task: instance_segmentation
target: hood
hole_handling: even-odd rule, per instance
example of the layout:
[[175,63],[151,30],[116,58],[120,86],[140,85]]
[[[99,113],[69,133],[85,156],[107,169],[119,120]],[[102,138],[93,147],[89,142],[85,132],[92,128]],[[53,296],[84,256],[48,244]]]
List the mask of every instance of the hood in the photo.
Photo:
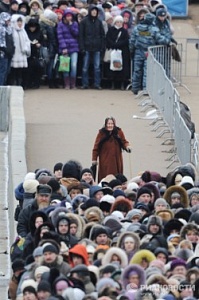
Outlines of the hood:
[[[87,267],[89,265],[88,258],[88,254],[85,246],[81,244],[78,244],[76,245],[72,248],[69,250],[69,257],[71,253],[72,254],[75,254],[83,258],[84,262],[83,260],[83,265],[84,263]],[[72,262],[71,260],[71,266],[74,267],[73,263]]]
[[36,0],[33,0],[29,2],[29,7],[31,7],[33,3],[34,3],[38,4],[39,8],[39,9],[43,10],[43,7],[40,1]]
[[138,250],[140,247],[140,239],[138,235],[136,233],[132,232],[129,231],[128,233],[128,231],[123,233],[119,236],[117,243],[117,247],[122,248],[120,249],[124,249],[124,241],[125,237],[130,236],[135,240],[135,245],[134,252],[138,251]]
[[62,21],[64,17],[65,18],[68,14],[71,14],[73,16],[73,20],[75,15],[74,12],[70,9],[69,8],[65,10],[63,14]]
[[0,25],[6,26],[4,25],[6,25],[6,21],[10,20],[11,18],[10,14],[5,12],[2,12],[0,15]]
[[29,221],[29,225],[30,231],[32,236],[34,236],[35,230],[36,230],[35,223],[37,217],[42,217],[43,221],[44,222],[48,222],[49,220],[48,216],[42,211],[38,210],[34,212],[33,212],[31,216]]
[[131,27],[132,26],[133,20],[133,16],[134,16],[131,10],[127,8],[124,8],[121,12],[121,16],[124,18],[125,13],[129,15],[129,19],[128,23]]
[[55,228],[57,228],[57,227],[58,220],[61,214],[63,217],[63,213],[66,217],[67,212],[68,212],[66,208],[67,207],[54,207],[56,208],[52,211],[51,216],[51,221]]
[[121,262],[120,264],[121,265],[116,267],[124,269],[128,264],[128,259],[126,254],[125,251],[117,247],[112,247],[107,250],[102,259],[102,266],[106,266],[108,264],[113,264],[114,266],[114,262],[111,262],[112,257],[114,254],[118,256],[119,257]]
[[85,222],[79,215],[72,213],[67,213],[67,216],[70,220],[70,224],[74,222],[77,224],[77,231],[76,235],[77,239],[81,240],[80,239],[82,238],[84,226],[85,226]]
[[180,233],[181,240],[182,239],[186,239],[186,237],[185,237],[188,231],[193,230],[199,233],[198,225],[194,223],[188,223],[182,227]]
[[40,30],[40,26],[38,22],[38,19],[36,18],[30,18],[28,22],[25,27],[26,27],[26,30],[29,31],[29,27],[30,29],[31,25],[34,25],[36,28],[35,32],[36,32]]
[[[99,8],[95,5],[90,5],[88,12],[88,14],[89,18],[94,19],[99,18],[98,17],[99,11]],[[91,16],[91,11],[95,9],[96,11],[97,9],[97,16],[94,18]]]
[[144,286],[146,282],[146,278],[144,269],[140,266],[136,264],[132,264],[128,266],[123,270],[121,277],[122,284],[125,290],[126,288],[126,287],[129,283],[129,282],[128,278],[130,273],[134,271],[139,275],[139,284],[138,288],[140,288],[140,286]]
[[163,196],[163,197],[169,204],[171,207],[171,197],[172,193],[176,192],[180,194],[182,199],[181,202],[182,200],[182,206],[183,204],[184,208],[187,208],[189,206],[189,202],[188,195],[186,191],[183,187],[175,185],[174,186],[170,186],[169,189],[168,187]]

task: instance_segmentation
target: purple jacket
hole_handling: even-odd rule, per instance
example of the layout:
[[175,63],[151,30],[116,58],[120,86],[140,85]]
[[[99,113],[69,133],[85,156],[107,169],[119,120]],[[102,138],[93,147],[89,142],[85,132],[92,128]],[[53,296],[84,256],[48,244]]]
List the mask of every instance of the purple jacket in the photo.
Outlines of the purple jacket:
[[[75,20],[70,26],[69,24],[65,24],[62,19],[62,21],[58,23],[57,30],[57,35],[59,46],[59,53],[63,53],[62,52],[63,49],[67,49],[69,54],[73,53],[74,52],[79,52],[79,41],[78,43],[79,29],[78,24]],[[63,18],[64,20],[64,15]]]

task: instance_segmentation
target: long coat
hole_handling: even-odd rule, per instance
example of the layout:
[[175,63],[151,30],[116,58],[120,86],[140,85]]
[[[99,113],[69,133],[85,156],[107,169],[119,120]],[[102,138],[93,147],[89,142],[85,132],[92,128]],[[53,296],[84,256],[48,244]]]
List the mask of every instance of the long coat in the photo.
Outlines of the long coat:
[[105,177],[109,174],[111,174],[115,175],[119,173],[123,173],[123,166],[122,149],[126,149],[129,144],[129,142],[127,141],[121,128],[117,127],[115,127],[111,133],[104,128],[100,129],[95,141],[92,153],[92,159],[93,161],[97,161],[98,156],[99,158],[99,164],[98,181]]
[[122,51],[122,55],[123,67],[121,71],[111,71],[111,69],[107,75],[107,76],[112,79],[118,80],[122,80],[122,81],[130,79],[130,60],[129,41],[129,37],[128,32],[125,28],[121,28],[117,29],[114,25],[108,29],[108,31],[106,37],[106,48],[109,49],[118,49]]

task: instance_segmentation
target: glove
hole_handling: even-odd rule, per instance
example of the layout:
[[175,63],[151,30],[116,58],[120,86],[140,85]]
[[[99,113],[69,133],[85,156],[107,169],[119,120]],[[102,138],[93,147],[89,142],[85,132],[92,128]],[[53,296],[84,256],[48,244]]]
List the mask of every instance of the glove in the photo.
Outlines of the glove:
[[98,164],[97,161],[92,161],[92,165],[97,165]]
[[127,146],[125,150],[127,151],[125,152],[131,153],[132,150],[131,147]]

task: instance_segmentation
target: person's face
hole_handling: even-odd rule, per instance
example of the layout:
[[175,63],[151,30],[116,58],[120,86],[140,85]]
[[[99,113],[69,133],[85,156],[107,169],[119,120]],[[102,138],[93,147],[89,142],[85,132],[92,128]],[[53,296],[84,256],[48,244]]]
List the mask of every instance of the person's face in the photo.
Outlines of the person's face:
[[124,23],[128,23],[129,21],[129,17],[130,16],[126,15],[123,17]]
[[14,11],[18,11],[18,9],[19,5],[17,4],[12,4],[11,9]]
[[123,26],[123,22],[121,21],[116,21],[115,24],[118,28],[121,28]]
[[23,300],[37,300],[37,298],[35,294],[28,291],[26,291],[23,296]]
[[141,217],[140,215],[137,215],[133,216],[131,220],[133,222],[131,223],[135,223],[139,222],[139,221]]
[[157,212],[163,210],[165,210],[167,207],[163,204],[157,204],[155,208],[156,213]]
[[153,234],[154,234],[158,233],[159,229],[159,225],[155,224],[153,224],[149,226],[149,232]]
[[199,204],[199,195],[193,195],[191,199],[191,206],[195,206],[195,205]]
[[66,4],[62,4],[59,8],[60,9],[63,11],[65,11],[66,10],[68,6]]
[[51,296],[50,292],[46,291],[39,291],[38,293],[37,291],[38,300],[46,300]]
[[76,266],[80,264],[83,264],[84,262],[84,261],[82,257],[78,255],[74,255],[73,254],[72,259],[74,266]]
[[30,31],[33,32],[36,30],[36,26],[31,25],[29,28]]
[[111,132],[114,128],[114,124],[113,120],[109,119],[107,122],[106,127],[107,130]]
[[51,263],[55,261],[57,257],[57,254],[52,252],[46,252],[43,254],[44,260],[46,263]]
[[77,189],[72,189],[69,194],[71,198],[71,200],[79,194],[82,194],[81,190]]
[[177,196],[178,197],[174,196],[176,197],[172,197],[171,200],[171,204],[173,205],[177,203],[180,203],[181,202],[181,198]]
[[179,275],[177,274],[181,275],[184,275],[185,277],[187,270],[186,272],[186,268],[183,266],[176,266],[173,271],[172,274],[175,275]]
[[197,277],[196,273],[192,273],[190,276],[190,284],[193,285],[197,279]]
[[85,172],[82,176],[82,181],[83,179],[86,183],[90,183],[93,179],[92,174],[88,172]]
[[186,239],[193,243],[197,243],[198,241],[198,233],[194,230],[189,230],[185,236]]
[[186,288],[182,290],[180,294],[182,299],[186,298],[187,297],[193,297],[193,291],[191,287],[190,285],[190,287],[186,287]]
[[[62,20],[62,16],[64,16],[59,12],[57,12],[58,20],[61,21]],[[62,177],[61,175],[60,179]],[[56,171],[55,170],[55,172],[56,172]]]
[[91,12],[91,16],[93,17],[97,17],[98,12],[97,11],[96,9],[92,9]]
[[77,232],[77,225],[74,223],[73,222],[70,226],[70,234],[75,235]]
[[[55,178],[57,179],[61,179],[62,177],[62,170],[56,170],[54,173]],[[62,15],[61,16],[62,18]]]
[[37,194],[36,198],[37,200],[37,202],[39,209],[45,208],[49,206],[50,199],[50,195],[48,194]]
[[132,283],[135,284],[138,288],[139,284],[139,276],[136,274],[129,276],[129,283]]
[[73,17],[72,16],[71,14],[67,14],[65,17],[65,19],[66,23],[67,23],[71,22]]
[[20,8],[20,12],[27,13],[27,10],[25,6],[23,6]]
[[98,235],[96,239],[96,243],[99,245],[106,245],[108,240],[108,236],[105,234],[101,234],[99,235]]
[[101,191],[97,191],[99,192],[95,193],[94,197],[99,203],[100,199],[104,196],[104,193]]
[[132,240],[128,240],[124,242],[124,247],[125,251],[129,252],[133,250],[134,250],[135,244],[136,243]]
[[162,22],[164,22],[167,16],[158,16],[158,19]]
[[23,24],[22,21],[17,21],[17,24],[19,28],[22,28]]
[[147,204],[151,201],[151,197],[150,194],[145,193],[143,194],[139,197],[139,202]]
[[112,256],[111,262],[117,262],[121,263],[121,261],[119,257],[115,254]]
[[157,255],[157,259],[162,261],[162,262],[166,263],[167,260],[165,254],[161,253],[160,253]]
[[113,18],[109,18],[106,22],[108,25],[112,25],[113,23]]
[[140,264],[143,269],[146,269],[149,265],[148,261],[144,258],[143,258],[141,262],[141,264]]
[[43,218],[41,217],[37,217],[35,221],[35,227],[38,228],[42,223],[43,225]]
[[33,3],[31,7],[31,8],[33,11],[37,11],[39,8],[38,4],[37,3]]
[[60,234],[67,234],[68,232],[69,227],[68,224],[62,224],[62,223],[58,225],[58,230]]

